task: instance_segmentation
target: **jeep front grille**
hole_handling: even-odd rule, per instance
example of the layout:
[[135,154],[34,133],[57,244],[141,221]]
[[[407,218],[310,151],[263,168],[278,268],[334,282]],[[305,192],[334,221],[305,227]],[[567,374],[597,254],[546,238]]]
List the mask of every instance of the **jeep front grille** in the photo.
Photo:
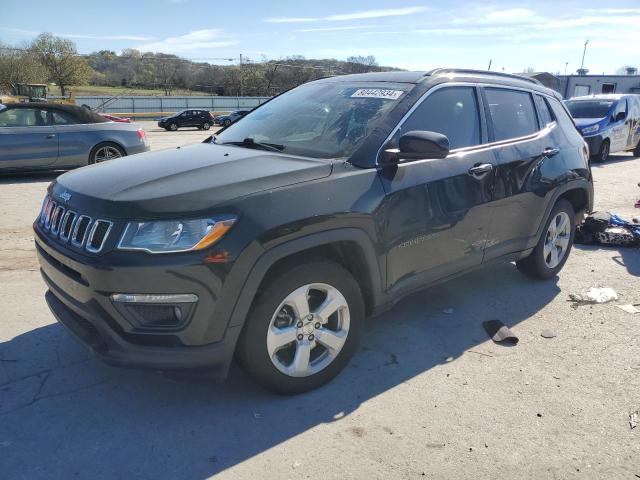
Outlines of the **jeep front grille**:
[[44,202],[37,222],[49,236],[56,238],[65,243],[70,242],[72,246],[85,250],[91,253],[99,253],[104,247],[113,226],[113,222],[103,219],[93,219],[89,216],[68,209],[47,197]]

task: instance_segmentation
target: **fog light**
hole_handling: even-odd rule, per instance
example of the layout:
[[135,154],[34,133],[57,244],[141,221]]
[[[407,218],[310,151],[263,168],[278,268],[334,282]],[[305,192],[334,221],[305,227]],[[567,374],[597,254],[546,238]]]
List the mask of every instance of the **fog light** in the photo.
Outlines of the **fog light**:
[[112,294],[111,299],[118,310],[128,321],[138,329],[147,330],[177,329],[185,325],[190,317],[198,300],[198,296],[194,294]]

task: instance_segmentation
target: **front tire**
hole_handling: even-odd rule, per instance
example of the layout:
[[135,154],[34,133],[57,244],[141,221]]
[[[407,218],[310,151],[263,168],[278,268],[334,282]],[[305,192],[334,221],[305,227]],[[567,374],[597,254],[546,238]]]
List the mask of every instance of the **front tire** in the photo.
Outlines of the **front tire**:
[[206,122],[202,124],[201,129],[204,130],[209,130],[211,126],[210,123]]
[[602,163],[606,162],[609,156],[610,152],[610,144],[608,140],[604,140],[601,145],[599,150],[597,153],[593,158],[594,162],[598,163]]
[[640,140],[634,149],[633,152],[634,157],[640,157]]
[[227,119],[223,121],[223,125],[224,127],[228,127],[232,122],[228,119]]
[[348,271],[338,264],[328,261],[309,261],[278,271],[270,276],[252,306],[239,341],[236,356],[241,367],[266,388],[280,394],[289,395],[305,392],[319,387],[330,381],[343,370],[355,352],[364,321],[364,304],[358,284]]
[[175,123],[172,123],[168,125],[167,128],[169,131],[177,131],[178,127],[179,126]]
[[545,225],[539,242],[529,256],[516,262],[517,268],[523,273],[531,277],[541,279],[548,279],[556,276],[563,267],[567,260],[573,244],[575,232],[575,214],[572,204],[561,198],[555,205]]

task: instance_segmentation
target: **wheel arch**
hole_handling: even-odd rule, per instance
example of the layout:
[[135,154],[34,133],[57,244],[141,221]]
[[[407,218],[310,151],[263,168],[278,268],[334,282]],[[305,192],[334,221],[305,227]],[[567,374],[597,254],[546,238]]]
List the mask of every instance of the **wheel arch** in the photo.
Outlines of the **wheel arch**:
[[553,208],[560,199],[565,199],[571,203],[574,209],[576,225],[581,220],[581,216],[585,213],[591,212],[593,207],[593,186],[588,180],[584,179],[571,181],[557,189],[547,205],[543,219],[539,226],[535,237],[528,247],[532,248],[537,244],[543,229]]
[[114,145],[123,151],[125,156],[129,155],[126,148],[122,144],[122,143],[116,140],[110,139],[102,139],[94,145],[93,145],[89,152],[89,155],[86,163],[90,164],[91,159],[95,153],[98,148],[105,145]]
[[375,306],[382,303],[382,275],[373,243],[367,233],[357,228],[345,228],[316,233],[283,243],[264,252],[254,264],[238,297],[229,321],[229,327],[243,325],[250,307],[260,290],[260,286],[271,276],[276,274],[290,264],[309,258],[320,258],[336,262],[348,270],[354,277],[360,286],[365,304],[367,314],[372,312]]

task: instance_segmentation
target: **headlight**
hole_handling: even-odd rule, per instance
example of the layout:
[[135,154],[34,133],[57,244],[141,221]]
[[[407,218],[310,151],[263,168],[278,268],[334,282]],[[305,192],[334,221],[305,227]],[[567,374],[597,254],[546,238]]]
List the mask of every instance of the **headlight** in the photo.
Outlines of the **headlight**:
[[595,124],[584,128],[582,129],[582,133],[586,135],[586,134],[590,134],[595,133],[599,130],[600,127],[599,124]]
[[213,218],[163,221],[135,222],[129,222],[118,245],[119,250],[140,250],[155,253],[179,252],[199,250],[209,247],[222,238],[235,222],[237,217],[231,216]]

